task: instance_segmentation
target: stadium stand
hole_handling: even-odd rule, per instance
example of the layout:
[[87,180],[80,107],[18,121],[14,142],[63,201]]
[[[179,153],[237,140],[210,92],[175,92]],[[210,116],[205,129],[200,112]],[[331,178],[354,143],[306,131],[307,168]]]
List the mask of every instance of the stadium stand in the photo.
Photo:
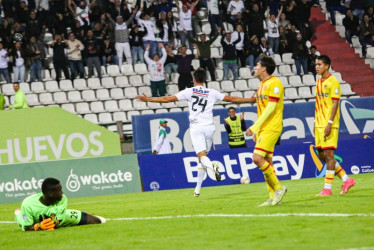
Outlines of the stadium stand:
[[[43,82],[21,83],[21,88],[26,95],[30,107],[38,107],[52,105],[58,105],[62,108],[72,113],[83,116],[83,118],[97,124],[106,125],[117,121],[130,122],[133,115],[187,111],[187,102],[161,104],[155,103],[141,103],[134,100],[136,96],[144,93],[151,96],[149,71],[144,63],[127,64],[126,62],[119,66],[114,64],[101,65],[102,79],[97,78],[97,74],[95,70],[95,77],[87,78],[65,79],[63,73],[59,82],[55,80],[56,74],[53,64],[53,52],[50,46],[57,28],[46,25],[40,37],[45,46],[45,53],[43,73]],[[285,103],[313,101],[315,78],[313,74],[306,72],[300,77],[295,74],[296,70],[291,51],[280,54],[272,54],[277,66],[274,75],[278,76],[285,88]],[[215,65],[216,81],[208,81],[206,86],[236,96],[247,97],[252,96],[260,81],[254,77],[248,65],[242,65],[238,70],[240,78],[234,82],[231,72],[228,80],[223,81],[222,48],[220,41],[221,35],[211,45],[211,57]],[[316,28],[316,38],[308,44],[317,44],[317,49],[322,53],[332,54],[334,74],[342,84],[342,95],[347,98],[355,98],[360,97],[352,89],[352,75],[339,74],[340,71],[347,72],[341,68],[339,60],[334,58],[335,53],[328,50],[327,42],[322,43],[321,32],[331,31],[324,27],[328,14],[324,2],[320,1],[322,8],[312,8],[312,18],[316,17],[319,22],[325,22]],[[211,28],[207,18],[209,10],[204,7],[199,7],[198,15],[202,24],[199,30],[209,35]],[[178,73],[172,73],[170,77],[166,77],[167,94],[172,95],[178,92]],[[12,105],[14,92],[11,84],[1,80],[1,91],[5,97]],[[336,29],[343,35],[344,27],[341,23],[344,16],[337,13],[336,22]],[[374,48],[368,48],[366,61],[374,67]],[[346,44],[349,54],[356,48],[360,51],[361,46],[357,38],[353,38],[353,49]],[[232,21],[223,17],[224,29],[234,32]],[[180,43],[180,39],[176,35],[173,41],[175,49]],[[200,65],[198,59],[192,60],[192,65],[195,69]],[[224,103],[214,106],[218,109],[226,107]],[[178,17],[175,6],[173,9],[174,17]],[[2,13],[3,18],[9,20],[8,14]],[[71,24],[63,33],[73,29]],[[243,104],[239,107],[252,106],[252,104]],[[339,32],[333,32],[335,36],[339,37]],[[126,124],[124,128],[128,129],[130,125]],[[115,126],[110,126],[111,130],[115,130]],[[365,59],[360,59],[360,66]],[[265,23],[263,29],[268,30]],[[85,66],[86,77],[88,70]],[[29,72],[26,79],[30,78]],[[370,74],[374,75],[370,69]],[[4,29],[3,25],[0,30]]]

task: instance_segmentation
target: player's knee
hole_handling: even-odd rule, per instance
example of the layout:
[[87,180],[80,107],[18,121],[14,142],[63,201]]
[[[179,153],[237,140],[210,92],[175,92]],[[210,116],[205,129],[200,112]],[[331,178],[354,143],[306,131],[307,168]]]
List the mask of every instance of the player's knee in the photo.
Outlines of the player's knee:
[[101,224],[101,222],[100,218],[97,217],[92,215],[87,214],[87,224]]
[[335,161],[334,156],[334,154],[327,153],[323,156],[325,157],[325,162],[328,162]]
[[257,166],[261,166],[264,160],[264,158],[262,156],[255,154],[253,156],[253,161]]

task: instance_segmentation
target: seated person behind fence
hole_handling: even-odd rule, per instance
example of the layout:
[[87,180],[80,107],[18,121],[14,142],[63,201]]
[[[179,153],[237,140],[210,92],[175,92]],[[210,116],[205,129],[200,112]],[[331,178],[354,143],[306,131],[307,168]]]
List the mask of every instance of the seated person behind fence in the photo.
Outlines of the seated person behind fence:
[[106,219],[99,216],[94,216],[78,210],[67,209],[67,197],[63,194],[61,185],[58,179],[48,178],[42,182],[42,193],[35,194],[28,197],[22,202],[21,209],[16,209],[15,211],[16,221],[22,229],[24,231],[36,231],[45,230],[50,231],[62,227],[81,225],[106,223]]
[[13,83],[13,88],[15,92],[14,104],[8,107],[11,109],[22,109],[27,108],[29,107],[26,100],[26,97],[22,90],[20,89],[19,84],[20,83]]

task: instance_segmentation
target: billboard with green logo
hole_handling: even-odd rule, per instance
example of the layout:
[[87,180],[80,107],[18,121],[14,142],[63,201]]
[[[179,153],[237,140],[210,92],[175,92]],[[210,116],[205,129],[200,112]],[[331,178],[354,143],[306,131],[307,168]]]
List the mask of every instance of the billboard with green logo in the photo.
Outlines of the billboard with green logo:
[[89,122],[58,107],[47,107],[43,108],[35,108],[16,110],[1,111],[0,118],[1,129],[0,132],[0,164],[26,163],[30,162],[95,157],[115,155],[121,155],[120,140],[119,135],[93,123]]
[[1,175],[0,176],[0,203],[5,203],[20,202],[26,197],[35,193],[41,192],[41,184],[45,178],[52,177],[60,180],[63,188],[63,192],[69,197],[76,197],[100,195],[135,192],[141,192],[141,185],[137,155],[133,154],[131,155],[115,156],[57,161],[10,165],[0,166]]

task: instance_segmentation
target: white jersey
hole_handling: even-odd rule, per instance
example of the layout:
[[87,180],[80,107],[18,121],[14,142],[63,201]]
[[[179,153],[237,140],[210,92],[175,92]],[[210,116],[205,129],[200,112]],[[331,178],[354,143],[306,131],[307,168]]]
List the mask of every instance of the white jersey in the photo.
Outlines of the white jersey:
[[237,1],[239,2],[234,1],[230,1],[229,5],[228,6],[227,11],[230,12],[231,15],[235,15],[240,12],[241,13],[243,13],[244,7],[245,9],[243,1]]
[[274,38],[278,38],[280,35],[279,36],[279,31],[278,26],[279,20],[277,17],[274,24],[269,18],[266,23],[267,23],[268,33],[268,37]]
[[185,28],[187,31],[191,31],[192,29],[192,13],[190,9],[186,12],[186,13],[181,10],[179,14],[180,24],[180,29],[182,32]]
[[219,6],[218,0],[207,0],[207,3],[208,9],[210,13],[210,14],[215,15],[219,15],[219,9],[218,4]]
[[184,100],[188,100],[189,113],[189,117],[190,125],[196,125],[194,124],[203,125],[210,125],[214,124],[213,115],[213,108],[214,104],[218,101],[222,101],[225,95],[216,90],[212,89],[205,88],[204,86],[197,86],[185,89],[176,94],[179,101]]

